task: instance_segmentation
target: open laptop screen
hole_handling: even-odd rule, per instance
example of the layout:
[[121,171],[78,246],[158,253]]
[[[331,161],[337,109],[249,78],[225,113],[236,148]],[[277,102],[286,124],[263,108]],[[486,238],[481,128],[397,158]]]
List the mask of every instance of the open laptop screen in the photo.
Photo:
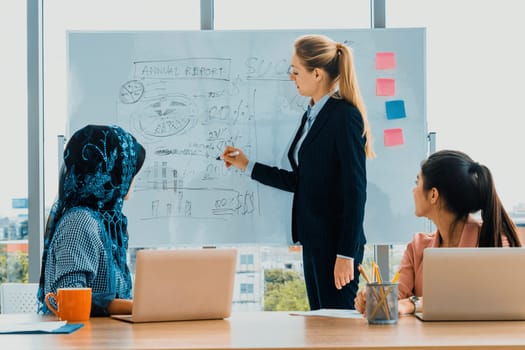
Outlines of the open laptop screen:
[[423,320],[525,320],[525,304],[523,300],[523,293],[525,289],[525,248],[428,248],[424,250],[423,265]]
[[186,320],[219,319],[230,317],[232,303],[237,253],[236,249],[178,249],[176,250],[141,250],[137,252],[136,263],[136,274],[134,284],[134,295],[132,315],[125,317],[119,315],[113,317],[133,322],[171,321]]

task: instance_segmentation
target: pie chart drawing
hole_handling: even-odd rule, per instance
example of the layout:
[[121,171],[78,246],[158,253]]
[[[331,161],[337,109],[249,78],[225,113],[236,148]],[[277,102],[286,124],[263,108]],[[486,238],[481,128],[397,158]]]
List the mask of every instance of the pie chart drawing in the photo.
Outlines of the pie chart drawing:
[[120,101],[125,104],[132,104],[138,102],[144,93],[144,86],[142,82],[138,80],[130,80],[123,84],[120,89],[119,94]]
[[136,115],[136,125],[140,132],[149,137],[160,138],[186,133],[194,127],[197,122],[197,108],[193,101],[183,95],[176,95],[164,96],[144,103],[143,108]]

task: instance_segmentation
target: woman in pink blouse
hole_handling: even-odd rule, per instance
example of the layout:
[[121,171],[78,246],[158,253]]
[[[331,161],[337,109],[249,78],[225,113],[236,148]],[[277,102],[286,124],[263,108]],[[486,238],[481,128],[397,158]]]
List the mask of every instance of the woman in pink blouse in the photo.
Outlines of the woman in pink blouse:
[[[422,164],[413,192],[416,216],[430,218],[438,230],[432,233],[416,233],[413,239],[407,246],[400,264],[399,293],[398,309],[400,314],[409,314],[423,311],[422,280],[422,269],[423,249],[430,247],[517,247],[521,246],[517,228],[505,210],[497,194],[490,170],[485,166],[474,161],[467,155],[459,151],[443,150],[432,154]],[[366,299],[364,290],[360,290],[355,300],[356,309],[362,313],[366,311]],[[482,222],[478,222],[471,214],[480,211]]]

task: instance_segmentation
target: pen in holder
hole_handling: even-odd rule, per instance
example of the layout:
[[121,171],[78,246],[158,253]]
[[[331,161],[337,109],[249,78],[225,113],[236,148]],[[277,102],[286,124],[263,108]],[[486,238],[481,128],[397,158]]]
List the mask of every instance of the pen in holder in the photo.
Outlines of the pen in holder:
[[366,311],[367,319],[370,324],[395,324],[398,320],[398,284],[385,282],[385,283],[374,282],[366,284]]

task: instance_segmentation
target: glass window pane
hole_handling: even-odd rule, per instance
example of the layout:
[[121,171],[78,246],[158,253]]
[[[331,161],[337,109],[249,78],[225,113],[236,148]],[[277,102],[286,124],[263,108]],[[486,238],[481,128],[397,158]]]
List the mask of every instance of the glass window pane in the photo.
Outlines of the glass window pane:
[[[429,131],[435,131],[437,135],[436,149],[458,149],[464,151],[477,161],[487,166],[491,169],[498,192],[504,205],[518,224],[522,226],[525,215],[525,189],[522,175],[525,168],[517,158],[521,156],[523,125],[521,114],[523,85],[525,78],[525,53],[522,49],[522,21],[521,0],[486,1],[466,0],[462,1],[444,0],[421,1],[415,0],[391,0],[386,2],[386,27],[425,27],[427,31],[427,112]],[[395,245],[391,262],[394,273],[404,250]],[[525,230],[521,227],[522,236]]]
[[249,1],[241,0],[215,0],[215,22],[214,29],[218,30],[261,29],[300,29],[304,28],[313,29],[370,28],[370,0],[324,0],[321,6],[311,4],[301,0],[289,0],[285,1],[279,0]]
[[139,1],[117,0],[84,0],[80,1],[58,0],[44,1],[44,106],[45,144],[45,204],[48,209],[53,203],[57,192],[58,178],[58,135],[64,135],[66,131],[67,104],[72,102],[67,102],[67,54],[66,35],[67,31],[82,30],[106,31],[119,30],[195,30],[200,28],[200,2],[191,0],[178,1],[170,0],[149,0]]
[[[370,2],[366,0],[330,0],[323,2],[323,6],[317,6],[313,7],[300,0],[277,1],[275,0],[257,1],[229,0],[215,0],[214,19],[214,30],[261,30],[284,29],[314,29],[370,28]],[[284,290],[279,298],[281,305],[275,305],[271,296],[274,293],[266,288],[275,284],[265,281],[264,285],[258,285],[252,286],[255,296],[254,303],[262,301],[258,307],[265,310],[295,310],[300,310],[306,307],[308,303],[306,299],[300,247],[291,247],[290,249],[282,247],[260,247],[262,253],[255,261],[261,260],[261,267],[257,269],[256,273],[260,278],[274,271],[284,271],[277,273],[292,274],[299,283],[291,283],[278,288],[299,288],[290,294],[298,293],[293,301],[286,299]],[[239,300],[234,301],[235,310],[253,310],[241,294]],[[241,264],[253,264],[253,254],[251,262],[247,262],[249,256],[241,255]],[[265,293],[270,293],[262,300]],[[246,268],[241,267],[241,271]]]
[[252,283],[241,283],[240,287],[241,289],[241,294],[253,294],[254,291],[253,287],[254,287]]
[[3,82],[0,86],[0,94],[2,101],[2,119],[3,123],[0,129],[0,156],[4,165],[0,185],[0,284],[4,282],[27,282],[27,253],[28,249],[27,234],[27,98],[26,22],[26,2],[17,0],[3,0],[0,4],[0,40],[3,46],[0,64],[3,68],[2,77]]
[[488,166],[491,170],[501,199],[509,211],[524,210],[525,188],[522,184],[523,162],[511,160],[521,155],[523,126],[521,114],[523,85],[525,78],[525,54],[521,44],[523,40],[521,0],[486,1],[466,0],[462,1],[444,0],[423,1],[413,0],[392,0],[386,2],[387,27],[427,27],[427,113],[429,130],[437,133],[437,149],[452,148],[464,151],[477,161]]
[[[66,34],[68,30],[198,30],[200,26],[200,2],[191,0],[180,1],[168,0],[157,0],[139,1],[119,0],[105,1],[101,0],[87,1],[54,0],[44,2],[44,103],[45,136],[46,140],[45,159],[45,204],[48,209],[53,202],[57,191],[58,161],[57,136],[66,133],[67,105],[75,101],[68,101],[67,90],[67,60]],[[215,29],[269,29],[316,28],[336,29],[341,28],[368,28],[370,24],[370,5],[368,0],[330,0],[321,7],[305,6],[303,2],[295,0],[284,3],[273,0],[255,2],[215,0]],[[278,247],[241,246],[238,251],[245,254],[240,256],[242,281],[246,286],[241,288],[250,291],[235,297],[234,303],[237,310],[247,310],[262,309],[264,286],[262,282],[265,269],[270,265],[295,271],[298,279],[303,279],[302,272],[301,250],[296,248]],[[129,263],[133,271],[133,253]],[[302,306],[306,301],[306,296],[302,295]],[[248,299],[245,294],[250,294]]]

